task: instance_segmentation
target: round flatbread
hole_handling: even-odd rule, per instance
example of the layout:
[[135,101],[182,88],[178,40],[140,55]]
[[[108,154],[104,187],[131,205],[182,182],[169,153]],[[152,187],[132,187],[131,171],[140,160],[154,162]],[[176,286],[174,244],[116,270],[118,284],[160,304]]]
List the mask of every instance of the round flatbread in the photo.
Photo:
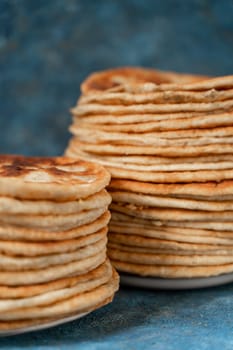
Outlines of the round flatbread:
[[86,273],[79,275],[65,277],[43,283],[36,284],[22,285],[16,285],[10,286],[4,285],[0,285],[0,299],[14,299],[30,297],[62,289],[69,288],[80,283],[86,283],[86,282],[101,278],[105,275],[109,275],[108,271],[112,269],[108,259],[106,259],[102,264],[94,269],[89,271]]
[[74,239],[92,234],[104,228],[108,225],[110,218],[110,212],[106,211],[103,215],[87,224],[82,225],[69,230],[61,231],[49,231],[23,227],[10,225],[0,225],[0,239],[2,240],[15,241],[13,240],[20,241],[56,241],[62,241],[72,239]]
[[214,222],[232,222],[233,211],[215,212],[208,211],[177,209],[169,209],[153,208],[141,207],[134,205],[130,205],[118,203],[117,204],[113,203],[111,206],[112,209],[121,213],[125,213],[130,216],[133,216],[145,219],[163,221],[185,221]]
[[77,294],[66,299],[53,304],[42,306],[38,306],[23,308],[18,309],[0,313],[0,320],[6,321],[43,318],[64,316],[64,315],[68,315],[73,312],[81,313],[86,312],[95,308],[95,306],[102,302],[108,298],[113,298],[114,294],[118,288],[119,284],[119,278],[116,272],[113,269],[113,273],[111,279],[106,283],[90,291],[79,294]]
[[81,96],[78,103],[84,105],[89,104],[114,105],[132,105],[154,103],[152,104],[184,103],[188,103],[192,102],[196,103],[201,102],[207,103],[211,102],[222,101],[230,99],[233,99],[233,89],[225,90],[216,90],[212,89],[203,91],[182,91],[177,90],[158,91],[153,91],[153,84],[147,85],[147,87],[150,87],[152,91],[146,91],[146,86],[141,84],[141,92],[139,84],[137,85],[138,91],[135,91],[129,84],[128,87],[125,83],[124,88],[127,91],[98,91],[86,94]]
[[134,86],[138,87],[138,84],[148,83],[152,83],[158,87],[164,84],[193,84],[200,81],[203,81],[202,86],[207,78],[208,77],[195,75],[179,73],[167,72],[162,71],[153,69],[148,69],[136,67],[122,67],[120,68],[110,69],[91,74],[81,85],[81,90],[83,94],[87,94],[95,92],[122,87],[126,81],[127,85],[130,81],[132,87]]
[[185,171],[160,172],[158,171],[137,171],[133,170],[123,169],[119,166],[117,167],[108,166],[107,169],[111,172],[112,178],[117,179],[122,179],[139,181],[158,184],[165,184],[188,183],[186,184],[195,183],[200,183],[213,182],[215,183],[233,179],[233,169],[209,170]]
[[[210,129],[220,127],[232,127],[232,109],[231,107],[229,113],[217,113],[215,112],[210,114],[208,113],[203,113],[203,115],[195,116],[195,115],[189,118],[182,117],[178,119],[171,119],[160,118],[160,120],[152,119],[153,113],[150,117],[150,121],[147,117],[143,116],[139,118],[135,116],[128,120],[129,116],[126,116],[124,121],[123,118],[119,119],[119,123],[115,122],[114,125],[108,123],[104,124],[94,123],[90,123],[86,117],[84,122],[80,117],[78,123],[75,127],[79,125],[80,127],[89,128],[110,132],[134,133],[157,132],[161,131],[163,132],[184,130],[197,129]],[[89,117],[92,120],[93,116]],[[113,117],[116,119],[116,116]],[[125,123],[121,122],[125,121]]]
[[12,197],[0,196],[0,214],[19,214],[34,215],[61,215],[74,214],[86,210],[90,210],[108,206],[111,202],[111,198],[105,189],[101,191],[86,198],[78,199],[75,201],[58,202],[45,200],[28,200],[13,198]]
[[229,245],[233,245],[233,231],[221,231],[215,231],[200,229],[168,227],[160,227],[152,226],[148,221],[147,225],[125,222],[119,223],[119,221],[111,221],[108,231],[127,235],[128,234],[138,235],[144,237],[155,238],[165,240],[170,240],[180,242],[192,243],[207,244]]
[[96,92],[102,92],[107,90],[116,91],[127,91],[139,93],[157,91],[202,91],[215,89],[216,90],[225,90],[233,87],[233,76],[213,77],[170,72],[168,70],[167,72],[153,69],[149,69],[134,67],[123,67],[119,68],[111,69],[91,74],[81,85],[81,90],[84,95],[88,94],[92,94]]
[[87,197],[102,190],[109,182],[110,176],[107,171],[100,166],[83,160],[63,157],[46,158],[17,156],[9,155],[0,155],[0,195],[28,199],[36,199],[61,201],[72,200]]
[[233,272],[233,263],[227,264],[222,264],[210,266],[202,265],[204,266],[185,266],[175,265],[171,266],[161,265],[151,265],[131,263],[112,259],[112,263],[118,271],[144,276],[148,276],[166,278],[189,278],[210,277]]
[[190,199],[177,198],[157,196],[151,195],[146,195],[141,193],[123,192],[119,191],[110,192],[114,203],[124,203],[131,204],[139,206],[163,208],[186,209],[194,210],[215,211],[224,211],[233,210],[233,201],[209,201],[211,200],[206,201]]
[[82,260],[88,257],[95,255],[100,251],[105,250],[107,242],[107,237],[104,237],[96,242],[77,249],[73,251],[63,253],[29,257],[21,256],[16,256],[5,254],[0,253],[0,267],[1,271],[12,271],[35,270],[45,268],[52,266],[56,266],[68,263],[74,261]]
[[129,154],[134,155],[151,155],[169,157],[192,157],[201,155],[232,154],[232,145],[227,143],[228,144],[221,144],[221,148],[219,145],[212,144],[200,146],[189,146],[185,147],[181,146],[174,147],[170,146],[166,147],[142,146],[135,146],[120,144],[96,143],[94,144],[82,141],[75,139],[76,147],[89,153],[94,154],[103,154],[101,155],[108,154],[125,155]]
[[106,227],[92,234],[86,236],[82,236],[75,239],[66,240],[60,241],[35,242],[15,241],[0,240],[0,251],[4,254],[8,254],[24,256],[30,257],[35,256],[40,256],[44,255],[45,256],[51,254],[57,254],[74,251],[80,248],[96,242],[106,237],[107,231],[107,227]]
[[109,247],[109,255],[110,259],[126,262],[138,264],[148,265],[152,265],[177,266],[213,266],[226,264],[233,263],[233,256],[221,255],[207,255],[209,254],[201,255],[196,254],[190,255],[183,255],[164,253],[155,252],[154,254],[152,253],[127,251],[126,249],[122,250],[115,247],[115,248]]
[[192,183],[179,184],[162,184],[164,183],[156,184],[146,182],[116,179],[112,179],[109,188],[112,190],[124,190],[139,193],[154,195],[166,196],[182,198],[201,198],[207,200],[214,200],[218,199],[227,200],[233,200],[233,180],[227,180],[219,182]]
[[233,255],[233,246],[229,245],[224,246],[224,245],[207,244],[201,243],[202,244],[195,243],[179,242],[172,240],[167,240],[148,237],[144,237],[139,235],[129,234],[121,234],[113,232],[109,232],[109,243],[119,244],[132,247],[135,249],[137,248],[142,249],[142,248],[148,251],[160,251],[167,250],[171,251],[175,254],[190,252],[194,254],[202,254],[206,253],[206,254]]
[[52,232],[60,231],[69,230],[92,222],[97,219],[107,211],[108,206],[105,207],[83,211],[71,214],[63,215],[42,215],[10,214],[0,214],[0,225],[10,225],[27,228],[33,228],[41,230],[54,231]]
[[35,284],[44,283],[60,279],[61,278],[78,275],[84,274],[94,269],[103,264],[106,259],[106,248],[95,255],[79,261],[75,261],[65,264],[57,266],[54,266],[37,270],[13,271],[1,271],[0,278],[0,285],[11,286],[22,286]]

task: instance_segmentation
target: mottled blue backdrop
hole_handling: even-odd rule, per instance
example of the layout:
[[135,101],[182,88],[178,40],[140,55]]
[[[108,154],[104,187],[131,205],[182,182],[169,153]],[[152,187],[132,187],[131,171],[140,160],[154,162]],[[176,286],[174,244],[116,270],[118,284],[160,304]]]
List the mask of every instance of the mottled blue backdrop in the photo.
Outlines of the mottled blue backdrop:
[[123,65],[139,65],[164,69],[217,75],[233,73],[233,0],[107,0],[35,0],[0,0],[0,148],[0,152],[51,155],[62,153],[69,137],[67,130],[70,119],[68,109],[74,105],[79,94],[79,83],[92,71]]

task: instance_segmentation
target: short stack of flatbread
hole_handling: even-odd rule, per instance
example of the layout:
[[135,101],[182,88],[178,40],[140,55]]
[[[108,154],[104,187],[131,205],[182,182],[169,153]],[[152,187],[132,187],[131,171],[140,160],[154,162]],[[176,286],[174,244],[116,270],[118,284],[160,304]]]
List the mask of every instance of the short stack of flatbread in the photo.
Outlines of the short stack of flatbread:
[[119,271],[146,276],[157,276],[167,278],[183,278],[206,277],[233,272],[233,76],[227,76],[214,78],[133,68],[123,68],[93,74],[82,84],[82,94],[76,107],[72,109],[73,123],[70,129],[73,135],[65,154],[97,161],[111,172],[112,178],[109,188],[112,198],[108,253],[114,265]]
[[13,330],[61,319],[71,315],[82,315],[110,302],[118,286],[118,276],[106,257],[107,227],[110,217],[108,209],[111,199],[105,188],[110,179],[109,173],[101,166],[82,160],[63,157],[49,158],[24,157],[20,156],[0,156],[0,331]]

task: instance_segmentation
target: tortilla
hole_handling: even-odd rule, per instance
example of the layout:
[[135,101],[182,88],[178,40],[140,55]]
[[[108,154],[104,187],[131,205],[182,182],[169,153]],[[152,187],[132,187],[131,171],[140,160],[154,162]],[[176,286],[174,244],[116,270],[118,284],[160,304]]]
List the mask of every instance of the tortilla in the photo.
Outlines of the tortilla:
[[130,251],[122,250],[115,248],[109,248],[109,255],[111,259],[125,262],[139,264],[157,266],[155,265],[174,266],[213,266],[226,264],[233,263],[233,256],[217,255],[184,255],[160,253],[154,253],[156,254],[148,253],[144,253],[135,251],[135,253]]
[[1,155],[0,160],[0,195],[5,196],[27,199],[36,199],[61,201],[74,200],[87,197],[102,190],[109,182],[110,177],[107,171],[98,165],[82,160],[62,157],[48,158],[30,157],[7,155]]
[[145,195],[141,193],[123,192],[119,191],[111,192],[113,202],[118,203],[118,202],[122,203],[133,204],[139,206],[153,207],[164,208],[171,208],[196,210],[213,211],[224,211],[233,210],[233,201],[206,201],[187,199],[176,198],[166,197],[151,195]]
[[75,228],[69,230],[63,231],[49,231],[41,230],[33,228],[27,228],[18,226],[6,225],[0,225],[0,239],[2,240],[15,241],[13,240],[20,241],[51,241],[62,241],[87,236],[96,232],[106,227],[110,219],[110,212],[106,211],[103,215],[91,222]]
[[35,270],[13,271],[1,271],[0,278],[0,285],[11,286],[20,286],[44,283],[66,277],[84,274],[94,269],[103,264],[106,259],[106,248],[95,255],[79,261],[75,261],[65,264],[57,266],[53,266],[41,269]]
[[171,266],[159,265],[152,265],[140,264],[125,262],[113,259],[112,258],[112,263],[118,271],[145,276],[157,277],[166,278],[193,278],[208,277],[215,276],[223,274],[230,273],[233,271],[233,263],[226,264],[222,264],[210,266],[202,265],[204,266],[185,266],[175,265]]

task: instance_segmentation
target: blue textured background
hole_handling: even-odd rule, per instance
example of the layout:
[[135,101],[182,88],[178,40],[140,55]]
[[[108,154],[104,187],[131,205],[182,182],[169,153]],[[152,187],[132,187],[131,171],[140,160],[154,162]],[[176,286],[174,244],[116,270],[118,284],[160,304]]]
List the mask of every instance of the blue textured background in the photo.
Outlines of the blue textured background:
[[[46,155],[62,154],[69,137],[67,130],[70,121],[69,108],[74,105],[79,94],[79,84],[90,72],[115,66],[128,65],[139,65],[156,68],[216,75],[233,74],[233,0],[227,0],[92,0],[0,0],[0,152]],[[79,321],[53,329],[37,333],[0,340],[0,349],[38,349],[121,350],[154,349],[158,350],[233,349],[233,284],[222,287],[198,291],[176,292],[157,292],[127,289],[121,289],[112,305],[104,308]]]

